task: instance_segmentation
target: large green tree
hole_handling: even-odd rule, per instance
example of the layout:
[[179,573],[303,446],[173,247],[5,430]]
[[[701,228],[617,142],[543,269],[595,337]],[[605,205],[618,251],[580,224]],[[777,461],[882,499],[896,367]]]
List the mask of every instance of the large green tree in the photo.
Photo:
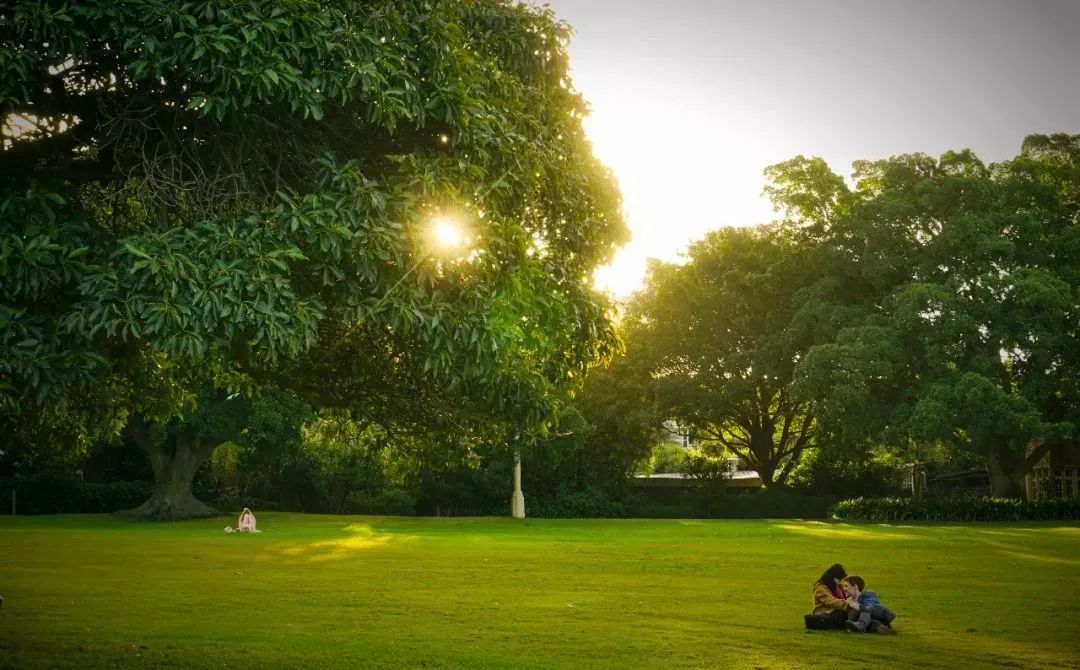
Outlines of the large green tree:
[[[275,386],[291,389],[310,404],[342,406],[387,423],[491,426],[542,427],[556,389],[614,350],[616,342],[605,299],[590,288],[591,273],[626,237],[616,182],[593,156],[581,125],[587,107],[568,79],[567,28],[546,9],[496,1],[404,0],[374,3],[351,0],[59,2],[32,0],[5,5],[0,16],[0,278],[0,399],[6,423],[21,430],[45,416],[64,416],[84,440],[122,426],[176,420],[207,387],[255,395]],[[429,223],[440,216],[455,219],[465,229],[470,248],[456,257],[439,257],[428,235]],[[177,459],[196,448],[180,430],[169,454],[143,440],[167,481]],[[154,516],[180,516],[197,511],[189,504],[158,501]],[[161,396],[160,366],[177,371]],[[78,412],[82,406],[111,407],[103,426],[100,412]]]
[[726,228],[715,231],[689,247],[685,264],[653,263],[645,288],[631,303],[626,316],[628,357],[650,374],[658,414],[676,421],[717,452],[733,454],[759,472],[766,486],[782,486],[804,451],[815,444],[815,402],[792,394],[793,371],[814,332],[799,325],[796,297],[810,275],[799,262],[799,253],[781,227],[766,226],[754,228]]
[[[919,154],[855,163],[855,188],[850,188],[820,160],[799,158],[771,169],[773,198],[787,210],[787,223],[828,269],[829,280],[817,293],[817,310],[841,314],[834,340],[812,349],[800,364],[800,384],[805,397],[821,398],[823,424],[832,433],[854,441],[872,436],[896,444],[950,441],[983,455],[995,494],[1017,495],[1021,479],[1056,439],[1074,435],[1080,420],[1076,383],[1080,352],[1077,346],[1080,290],[1076,268],[1080,260],[1080,138],[1073,135],[1029,136],[1017,158],[987,167],[969,151],[945,153],[939,160]],[[1042,446],[1029,453],[1028,445],[1034,440]]]

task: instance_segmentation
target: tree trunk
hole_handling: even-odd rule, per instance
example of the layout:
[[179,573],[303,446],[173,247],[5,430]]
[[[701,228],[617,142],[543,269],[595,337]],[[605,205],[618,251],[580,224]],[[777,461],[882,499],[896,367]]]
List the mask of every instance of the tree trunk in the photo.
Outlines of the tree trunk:
[[755,459],[757,462],[752,464],[762,481],[763,488],[771,489],[780,487],[777,481],[777,463],[770,457],[763,458],[755,454]]
[[788,489],[792,488],[788,484],[788,480],[792,471],[797,463],[798,456],[801,454],[801,451],[790,456],[775,478],[774,487],[777,488]]
[[151,497],[137,508],[121,511],[120,515],[149,520],[176,520],[217,516],[219,512],[194,497],[191,489],[194,476],[199,467],[208,459],[216,444],[203,442],[197,439],[185,439],[178,437],[166,441],[152,438],[141,421],[133,421],[129,427],[129,433],[140,448],[146,453],[154,471],[155,485]]
[[758,473],[762,481],[763,488],[769,489],[782,488],[782,482],[777,482],[779,464],[776,458],[779,448],[774,443],[774,427],[767,417],[763,417],[761,422],[764,428],[756,428],[750,432],[750,454],[753,460],[750,464]]
[[1023,492],[1019,482],[1014,477],[1014,468],[1007,455],[1003,454],[1001,449],[994,447],[987,453],[986,464],[991,486],[991,495],[998,497],[1023,498]]

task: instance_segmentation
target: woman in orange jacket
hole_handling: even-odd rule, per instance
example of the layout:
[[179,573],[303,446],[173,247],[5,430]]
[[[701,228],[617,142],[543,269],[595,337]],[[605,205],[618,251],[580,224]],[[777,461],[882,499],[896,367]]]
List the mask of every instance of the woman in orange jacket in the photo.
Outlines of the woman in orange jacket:
[[843,628],[850,608],[839,582],[847,576],[844,567],[839,564],[834,564],[827,569],[813,585],[813,603],[812,614],[817,615],[825,615],[831,620],[835,619],[835,628]]

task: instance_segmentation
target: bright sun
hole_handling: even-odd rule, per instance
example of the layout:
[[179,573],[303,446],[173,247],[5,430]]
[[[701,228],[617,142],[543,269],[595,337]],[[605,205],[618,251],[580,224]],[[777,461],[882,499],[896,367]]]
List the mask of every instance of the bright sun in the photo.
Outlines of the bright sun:
[[439,246],[448,249],[456,248],[462,245],[465,239],[464,233],[460,225],[452,219],[448,217],[442,216],[434,220],[432,229],[435,240]]

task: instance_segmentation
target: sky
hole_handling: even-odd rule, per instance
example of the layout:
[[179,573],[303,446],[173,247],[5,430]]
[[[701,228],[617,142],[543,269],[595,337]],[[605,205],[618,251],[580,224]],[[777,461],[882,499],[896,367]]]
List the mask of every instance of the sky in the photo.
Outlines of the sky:
[[851,162],[918,151],[937,156],[950,149],[972,148],[987,163],[1015,156],[1025,135],[1035,132],[1080,132],[1080,0],[547,0],[557,15],[576,29],[570,48],[572,77],[593,108],[585,126],[598,156],[613,169],[620,182],[633,241],[619,252],[613,265],[598,272],[598,285],[622,297],[640,285],[648,256],[675,261],[687,243],[720,226],[761,224],[775,217],[770,204],[762,196],[764,167],[798,155],[821,156],[841,175],[849,175]]

